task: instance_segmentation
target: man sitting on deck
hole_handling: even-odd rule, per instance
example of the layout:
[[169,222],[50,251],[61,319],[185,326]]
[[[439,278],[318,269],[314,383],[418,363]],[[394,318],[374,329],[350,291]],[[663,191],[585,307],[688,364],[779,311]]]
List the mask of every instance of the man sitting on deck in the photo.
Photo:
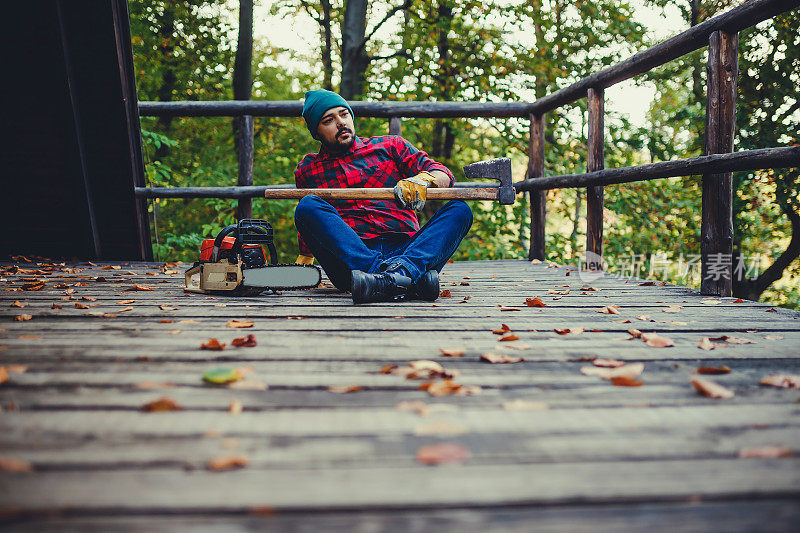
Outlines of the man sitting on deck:
[[300,254],[296,263],[309,264],[316,258],[334,285],[342,291],[351,291],[354,303],[418,299],[433,301],[439,296],[438,274],[457,248],[473,223],[471,209],[462,201],[449,201],[420,229],[415,211],[424,208],[427,187],[453,187],[454,179],[450,171],[399,136],[386,136],[363,139],[355,135],[353,112],[346,100],[336,93],[320,89],[306,93],[303,115],[311,135],[322,144],[318,153],[306,155],[295,170],[296,187],[308,188],[393,187],[397,202],[370,200],[324,200],[314,195],[303,197],[295,210],[295,222],[299,235]]

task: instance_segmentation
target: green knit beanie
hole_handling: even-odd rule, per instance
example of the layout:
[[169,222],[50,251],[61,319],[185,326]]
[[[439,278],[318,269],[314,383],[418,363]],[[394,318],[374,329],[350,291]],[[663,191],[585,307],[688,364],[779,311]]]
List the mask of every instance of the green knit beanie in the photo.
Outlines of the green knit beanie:
[[350,106],[345,99],[338,94],[324,89],[318,89],[306,92],[304,105],[302,115],[313,138],[317,139],[317,129],[320,121],[324,114],[332,108],[341,106],[346,107],[354,118],[353,112]]

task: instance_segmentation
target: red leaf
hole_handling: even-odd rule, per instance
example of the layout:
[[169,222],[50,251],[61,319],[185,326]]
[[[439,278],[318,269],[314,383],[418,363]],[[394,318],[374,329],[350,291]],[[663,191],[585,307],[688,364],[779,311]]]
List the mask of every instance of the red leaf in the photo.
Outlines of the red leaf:
[[144,404],[141,408],[141,410],[147,412],[165,412],[182,410],[183,408],[172,399],[168,397],[161,397],[163,398]]
[[211,350],[218,351],[224,350],[226,344],[222,344],[215,338],[210,338],[207,343],[201,345],[201,349]]
[[234,338],[231,344],[236,347],[255,347],[257,344],[255,337],[251,333],[246,336],[248,337]]
[[231,455],[227,456],[223,456],[212,459],[206,464],[209,471],[224,471],[234,469],[243,468],[247,466],[248,462],[247,458],[241,455]]
[[699,374],[710,375],[720,375],[727,374],[731,372],[730,368],[726,366],[719,367],[699,367],[696,372]]
[[452,463],[462,463],[469,459],[470,455],[469,451],[465,446],[454,443],[441,443],[433,445],[425,446],[418,449],[416,457],[419,463],[427,465],[434,465]]
[[612,377],[610,381],[612,385],[617,386],[637,387],[643,385],[643,383],[639,381],[636,381],[624,376],[619,376],[617,377]]
[[544,307],[547,305],[539,298],[526,298],[525,302],[528,307]]
[[442,290],[439,296],[442,297],[451,297],[451,293],[450,290]]

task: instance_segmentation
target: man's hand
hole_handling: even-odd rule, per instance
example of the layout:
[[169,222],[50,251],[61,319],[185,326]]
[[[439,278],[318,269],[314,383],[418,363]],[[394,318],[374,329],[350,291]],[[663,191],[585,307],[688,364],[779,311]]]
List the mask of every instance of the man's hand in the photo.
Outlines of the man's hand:
[[413,209],[420,212],[424,207],[426,199],[426,191],[428,187],[437,187],[436,177],[430,173],[424,171],[411,178],[400,180],[394,188],[394,194],[397,202],[402,208],[409,209]]
[[305,265],[309,265],[313,264],[314,260],[314,257],[301,254],[296,258],[295,264]]

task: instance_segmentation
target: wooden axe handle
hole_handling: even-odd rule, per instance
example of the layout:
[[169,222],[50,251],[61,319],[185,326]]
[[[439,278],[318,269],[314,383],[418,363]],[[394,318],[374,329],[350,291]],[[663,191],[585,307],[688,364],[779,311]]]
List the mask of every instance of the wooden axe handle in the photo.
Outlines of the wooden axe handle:
[[[264,198],[271,199],[299,199],[309,195],[315,195],[325,199],[344,199],[351,200],[358,199],[381,200],[391,200],[395,198],[393,188],[316,188],[312,189],[266,189]],[[498,188],[471,188],[427,188],[427,200],[497,200],[498,194]]]

